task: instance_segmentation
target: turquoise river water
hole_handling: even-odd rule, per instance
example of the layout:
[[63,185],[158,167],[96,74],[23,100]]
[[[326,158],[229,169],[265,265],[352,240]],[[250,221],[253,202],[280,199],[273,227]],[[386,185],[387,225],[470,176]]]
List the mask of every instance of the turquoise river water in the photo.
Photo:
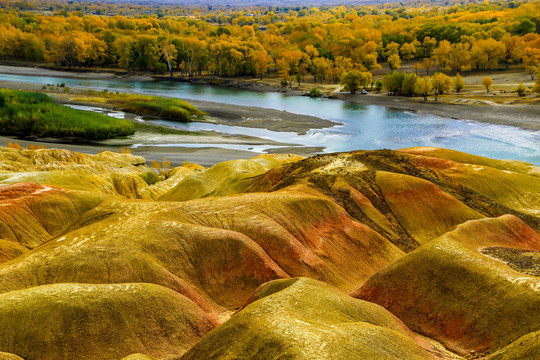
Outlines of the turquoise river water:
[[[212,130],[229,134],[244,134],[277,141],[309,146],[323,147],[325,152],[347,151],[361,149],[396,149],[415,146],[429,146],[442,147],[493,158],[523,160],[540,166],[540,131],[531,131],[509,126],[496,125],[464,120],[456,120],[432,115],[396,110],[382,106],[371,105],[365,106],[337,100],[315,99],[299,96],[289,96],[277,93],[265,93],[238,89],[178,82],[155,81],[94,80],[52,76],[31,76],[0,74],[0,80],[48,84],[65,83],[67,87],[81,86],[112,91],[124,91],[222,103],[276,109],[294,113],[310,115],[334,121],[342,124],[330,128],[313,130],[304,135],[287,132],[279,132],[262,129],[220,125],[198,122],[183,124],[164,121],[158,121],[187,130]],[[253,148],[247,145],[234,145],[236,149],[263,151],[271,146]],[[199,146],[196,144],[167,144],[171,146]],[[219,147],[229,147],[224,145],[215,145]]]

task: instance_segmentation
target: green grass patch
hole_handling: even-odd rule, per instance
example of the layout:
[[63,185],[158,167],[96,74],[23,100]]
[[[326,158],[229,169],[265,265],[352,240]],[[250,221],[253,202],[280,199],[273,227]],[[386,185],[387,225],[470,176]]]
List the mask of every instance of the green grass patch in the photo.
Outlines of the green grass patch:
[[53,137],[57,138],[74,137],[89,140],[99,140],[126,136],[134,134],[135,129],[134,124],[128,120],[114,118],[97,113],[73,109],[62,105],[56,104],[53,99],[46,95],[40,93],[9,90],[0,90],[0,133],[8,135],[30,135],[42,137]]
[[153,185],[158,182],[162,180],[162,179],[159,175],[152,171],[140,174],[140,176],[148,185]]
[[[134,94],[116,94],[105,92],[98,93],[93,91],[90,93],[91,97],[86,99],[94,102],[105,103],[126,112],[134,113],[140,115],[149,115],[179,122],[188,122],[195,118],[204,116],[206,114],[187,102],[180,99],[155,96],[138,95]],[[76,99],[80,101],[85,101],[84,96]]]

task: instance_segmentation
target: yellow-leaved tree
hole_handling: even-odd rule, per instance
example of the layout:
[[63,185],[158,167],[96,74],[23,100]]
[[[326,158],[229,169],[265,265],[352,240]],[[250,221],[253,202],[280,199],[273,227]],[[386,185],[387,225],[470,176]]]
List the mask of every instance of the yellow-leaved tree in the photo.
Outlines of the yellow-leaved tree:
[[438,95],[440,95],[448,91],[449,93],[452,82],[451,78],[446,75],[442,73],[436,73],[433,77],[432,82],[433,88],[435,91],[435,101],[439,100],[438,99]]

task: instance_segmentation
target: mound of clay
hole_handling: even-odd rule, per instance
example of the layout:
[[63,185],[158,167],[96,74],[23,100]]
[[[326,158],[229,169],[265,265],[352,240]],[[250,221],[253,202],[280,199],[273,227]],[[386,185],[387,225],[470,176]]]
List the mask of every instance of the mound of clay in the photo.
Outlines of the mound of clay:
[[431,347],[428,343],[418,338],[397,318],[380,306],[364,301],[354,299],[323,283],[311,279],[297,278],[286,280],[279,280],[268,283],[259,288],[244,308],[230,319],[207,335],[182,357],[182,360],[209,359],[314,359],[408,359],[434,359],[432,355],[420,346]]
[[[538,252],[540,248],[540,236],[514,216],[504,216],[499,218],[471,221],[459,226],[456,230],[428,243],[377,273],[353,295],[359,298],[382,305],[402,320],[413,330],[441,342],[450,349],[465,355],[491,352],[507,345],[522,336],[540,330],[540,278],[521,271],[518,265],[523,263],[522,252]],[[515,252],[507,251],[504,261],[484,254],[485,250],[495,248],[522,250]]]
[[161,358],[173,355],[179,356],[197,342],[198,339],[214,328],[216,322],[190,300],[173,291],[159,286],[147,284],[94,285],[80,284],[57,284],[31,288],[27,290],[11,292],[0,296],[0,349],[17,354],[26,360],[41,359],[84,359],[117,360],[132,353],[142,353]]

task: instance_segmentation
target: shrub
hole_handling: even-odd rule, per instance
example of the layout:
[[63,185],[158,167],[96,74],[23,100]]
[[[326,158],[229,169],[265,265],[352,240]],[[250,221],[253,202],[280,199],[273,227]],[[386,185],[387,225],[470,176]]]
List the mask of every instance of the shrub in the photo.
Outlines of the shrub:
[[536,78],[535,84],[532,89],[533,92],[540,93],[540,73],[537,79]]
[[158,182],[162,180],[158,174],[157,175],[154,171],[150,171],[139,175],[148,185],[153,185]]
[[191,121],[193,117],[198,117],[206,114],[192,105],[180,99],[151,96],[134,95],[122,94],[118,95],[114,94],[104,94],[110,103],[124,111],[135,113],[141,115],[150,115],[159,116],[170,120],[182,122],[187,122]]
[[458,72],[455,77],[453,83],[454,90],[458,93],[463,89],[464,85],[464,81],[460,74]]
[[28,145],[28,150],[34,150],[47,149],[47,147],[43,145],[37,145],[32,144]]
[[167,157],[163,157],[163,162],[160,162],[153,160],[151,164],[151,167],[156,175],[161,175],[159,176],[167,177],[167,175],[170,169],[171,165],[170,161],[168,161]]
[[20,144],[15,142],[16,143],[9,142],[7,146],[7,148],[10,148],[22,150],[24,149]]
[[518,94],[518,96],[525,96],[525,94],[526,90],[527,90],[525,86],[520,82],[518,86],[517,86],[515,90]]
[[311,88],[310,93],[309,91],[309,96],[312,98],[316,98],[321,97],[321,93],[319,89],[315,88]]

